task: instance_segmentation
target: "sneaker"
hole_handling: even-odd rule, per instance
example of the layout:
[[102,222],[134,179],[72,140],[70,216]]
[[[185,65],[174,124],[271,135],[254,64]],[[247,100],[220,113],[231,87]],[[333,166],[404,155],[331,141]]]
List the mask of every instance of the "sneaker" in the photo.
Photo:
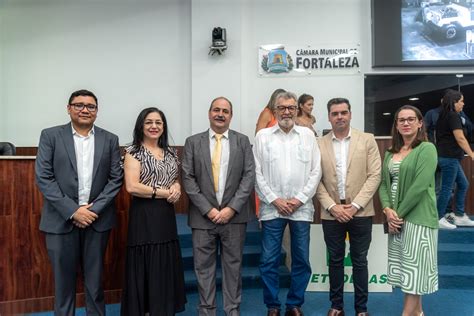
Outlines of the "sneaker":
[[439,228],[442,229],[455,229],[457,228],[456,225],[454,225],[448,222],[445,217],[444,217],[439,220]]
[[449,223],[455,225],[454,220],[455,215],[454,212],[448,212],[450,213],[446,213],[445,216],[444,216]]
[[474,226],[474,221],[473,221],[465,214],[462,215],[464,216],[454,216],[454,224],[458,226]]

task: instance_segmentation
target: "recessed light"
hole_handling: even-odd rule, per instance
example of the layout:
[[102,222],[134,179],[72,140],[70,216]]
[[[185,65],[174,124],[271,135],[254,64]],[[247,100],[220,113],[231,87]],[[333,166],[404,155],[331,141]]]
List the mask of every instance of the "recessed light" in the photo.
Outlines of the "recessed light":
[[408,99],[411,101],[416,101],[420,99],[417,97],[413,97]]
[[389,112],[385,112],[381,114],[384,116],[388,116],[392,114]]

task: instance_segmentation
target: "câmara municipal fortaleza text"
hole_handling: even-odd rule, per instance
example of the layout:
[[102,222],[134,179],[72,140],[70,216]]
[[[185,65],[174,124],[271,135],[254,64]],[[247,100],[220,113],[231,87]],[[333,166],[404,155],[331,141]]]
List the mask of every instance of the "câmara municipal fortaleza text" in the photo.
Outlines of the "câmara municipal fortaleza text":
[[359,62],[357,56],[357,49],[298,49],[296,52],[296,68],[312,69],[355,68],[359,68]]

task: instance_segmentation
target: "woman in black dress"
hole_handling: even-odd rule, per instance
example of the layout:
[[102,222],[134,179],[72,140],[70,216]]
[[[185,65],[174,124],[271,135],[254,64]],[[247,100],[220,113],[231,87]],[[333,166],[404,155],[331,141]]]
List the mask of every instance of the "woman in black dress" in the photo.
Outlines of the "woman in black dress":
[[139,316],[147,313],[151,316],[168,316],[183,311],[186,303],[183,268],[179,242],[177,234],[176,221],[173,204],[179,199],[181,190],[178,180],[178,157],[176,151],[168,146],[168,132],[166,118],[163,112],[156,108],[145,108],[139,115],[136,121],[133,138],[133,144],[125,149],[124,168],[126,190],[133,196],[129,212],[129,217],[125,277],[122,299],[121,316]]

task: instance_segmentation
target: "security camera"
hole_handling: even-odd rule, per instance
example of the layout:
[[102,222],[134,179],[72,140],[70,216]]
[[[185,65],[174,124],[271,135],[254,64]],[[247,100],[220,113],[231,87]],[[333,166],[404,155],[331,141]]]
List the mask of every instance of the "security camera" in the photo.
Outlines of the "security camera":
[[219,27],[215,27],[212,32],[212,44],[210,48],[209,54],[213,55],[218,52],[218,55],[222,55],[223,52],[227,49],[226,36],[226,29],[224,28]]
[[212,46],[217,47],[222,47],[226,46],[226,29],[224,28],[219,27],[215,27],[212,32]]

